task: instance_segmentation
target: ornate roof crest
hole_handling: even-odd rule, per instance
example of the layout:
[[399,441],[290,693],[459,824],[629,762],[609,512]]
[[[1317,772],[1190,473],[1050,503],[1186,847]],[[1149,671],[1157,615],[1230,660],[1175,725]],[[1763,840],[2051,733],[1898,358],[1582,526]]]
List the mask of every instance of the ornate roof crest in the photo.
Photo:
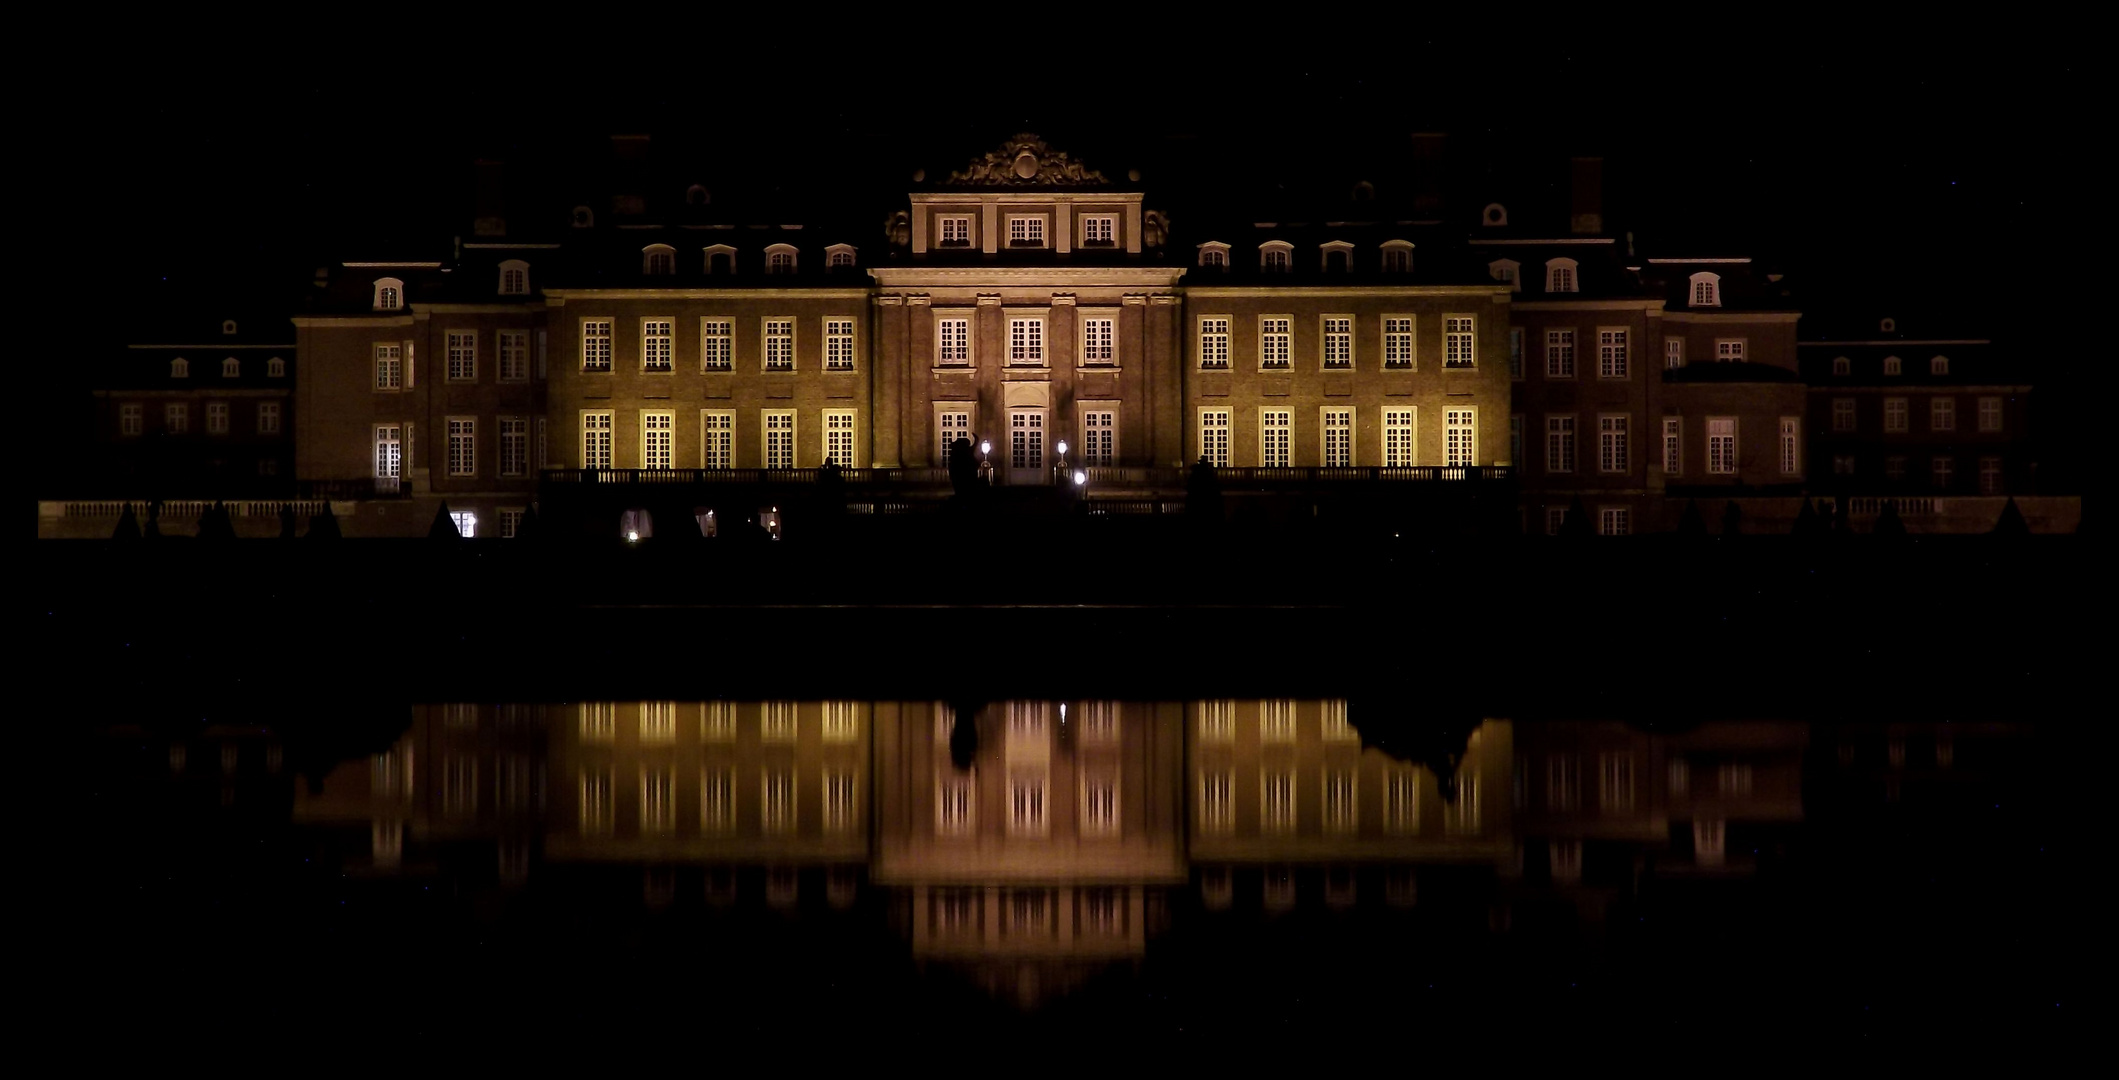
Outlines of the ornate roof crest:
[[1051,150],[1036,134],[1023,133],[1006,142],[998,149],[971,163],[966,169],[952,173],[947,183],[951,185],[1009,187],[1067,187],[1103,185],[1109,183],[1100,172],[1087,169],[1063,152]]

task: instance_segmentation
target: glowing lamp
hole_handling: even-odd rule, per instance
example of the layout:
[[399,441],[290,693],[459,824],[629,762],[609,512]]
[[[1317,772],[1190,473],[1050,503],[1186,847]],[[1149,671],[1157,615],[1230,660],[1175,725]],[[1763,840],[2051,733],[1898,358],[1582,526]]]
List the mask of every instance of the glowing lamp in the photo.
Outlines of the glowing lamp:
[[639,538],[639,535],[637,531],[629,531],[627,538],[629,542],[637,542]]
[[1068,445],[1065,440],[1061,440],[1056,443],[1055,448],[1058,454],[1063,457],[1067,453]]
[[1078,487],[1086,485],[1086,473],[1081,470],[1075,470],[1072,475],[1073,483]]
[[982,441],[980,447],[982,454],[990,454],[991,450],[991,445],[990,441]]

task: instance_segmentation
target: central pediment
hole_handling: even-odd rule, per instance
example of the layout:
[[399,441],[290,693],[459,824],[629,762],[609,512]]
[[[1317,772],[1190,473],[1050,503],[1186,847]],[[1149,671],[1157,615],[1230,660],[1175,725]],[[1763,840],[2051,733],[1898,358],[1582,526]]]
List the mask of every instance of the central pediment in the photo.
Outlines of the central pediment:
[[1036,134],[1024,133],[1016,136],[961,170],[952,173],[945,186],[963,188],[1085,188],[1108,187],[1109,183],[1101,172],[1088,169],[1064,152],[1053,150]]

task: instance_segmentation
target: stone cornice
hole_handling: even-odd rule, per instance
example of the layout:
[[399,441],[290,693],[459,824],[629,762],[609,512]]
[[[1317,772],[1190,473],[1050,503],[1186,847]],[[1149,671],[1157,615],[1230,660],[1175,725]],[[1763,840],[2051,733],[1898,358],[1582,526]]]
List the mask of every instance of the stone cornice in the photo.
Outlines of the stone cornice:
[[882,267],[870,269],[870,274],[882,288],[958,287],[1043,287],[1077,291],[1099,287],[1140,288],[1173,288],[1186,270],[1182,267],[1129,268],[1125,267],[1010,267],[976,266],[972,267]]
[[1355,285],[1332,287],[1244,286],[1188,286],[1183,291],[1189,296],[1206,298],[1283,297],[1314,299],[1357,299],[1361,297],[1401,298],[1443,297],[1468,298],[1483,296],[1508,297],[1512,292],[1506,284],[1468,284],[1439,286],[1367,286]]
[[1666,323],[1734,324],[1747,323],[1794,323],[1800,319],[1802,313],[1794,311],[1764,311],[1708,312],[1667,310],[1662,313]]
[[791,300],[808,299],[847,300],[867,300],[874,292],[866,287],[847,288],[816,288],[700,289],[696,288],[626,289],[548,289],[545,294],[552,302],[561,303],[571,300],[723,300],[737,301],[749,299]]

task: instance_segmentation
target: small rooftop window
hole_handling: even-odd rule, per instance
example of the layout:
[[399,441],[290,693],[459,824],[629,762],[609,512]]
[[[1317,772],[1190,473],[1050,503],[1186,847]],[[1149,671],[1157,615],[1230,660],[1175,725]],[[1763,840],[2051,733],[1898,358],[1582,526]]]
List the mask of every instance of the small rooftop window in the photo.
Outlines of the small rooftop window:
[[643,248],[643,274],[657,276],[672,275],[676,273],[674,248],[668,245],[656,244]]
[[595,218],[593,210],[586,206],[578,206],[572,210],[571,223],[574,228],[588,228],[593,227]]
[[223,335],[234,335],[238,332],[236,320],[224,320],[221,326],[221,331]]
[[1897,329],[1895,318],[1886,317],[1880,320],[1879,328],[1879,332],[1887,334],[1896,333]]
[[520,260],[507,260],[500,263],[498,288],[501,295],[527,295],[529,290],[527,262]]
[[1578,291],[1577,271],[1578,266],[1575,260],[1566,258],[1550,259],[1546,265],[1546,292],[1551,293],[1574,293]]
[[1481,216],[1482,225],[1492,227],[1506,226],[1508,222],[1508,216],[1505,207],[1498,203],[1490,203],[1484,209]]
[[1512,291],[1520,291],[1520,265],[1517,261],[1509,259],[1500,259],[1489,263],[1489,272],[1494,281],[1511,285]]
[[286,373],[286,363],[282,357],[275,356],[268,359],[266,375],[271,378],[283,378]]
[[179,357],[172,360],[170,366],[170,377],[175,378],[189,378],[189,366],[187,358]]
[[1934,376],[1947,376],[1950,371],[1950,361],[1946,356],[1938,355],[1931,358],[1930,365],[1930,373]]
[[1689,302],[1692,307],[1721,307],[1718,275],[1708,272],[1693,273],[1690,278]]
[[229,357],[224,359],[221,368],[222,378],[236,378],[241,376],[241,363],[237,358]]
[[385,278],[374,281],[373,308],[378,311],[392,311],[401,310],[403,306],[403,284],[401,280],[393,278]]
[[1199,244],[1199,265],[1203,268],[1222,270],[1227,269],[1230,244],[1209,241]]
[[792,245],[782,244],[776,244],[766,247],[766,274],[794,274],[797,268],[797,251]]
[[689,187],[686,193],[686,203],[690,206],[705,206],[710,204],[710,192],[703,185],[695,184]]
[[1275,273],[1286,273],[1291,269],[1292,244],[1284,241],[1269,241],[1260,245],[1260,266],[1263,271]]

